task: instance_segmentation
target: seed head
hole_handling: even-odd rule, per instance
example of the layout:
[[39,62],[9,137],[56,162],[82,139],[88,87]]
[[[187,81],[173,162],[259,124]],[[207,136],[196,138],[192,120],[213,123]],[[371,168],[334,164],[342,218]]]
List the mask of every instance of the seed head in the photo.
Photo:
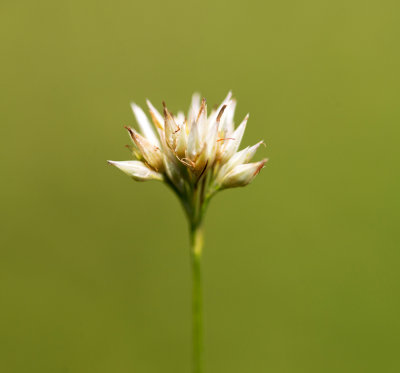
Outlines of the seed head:
[[176,116],[171,113],[163,101],[163,115],[147,100],[150,116],[154,126],[140,107],[132,103],[132,109],[138,123],[140,133],[130,127],[126,127],[132,142],[132,152],[137,160],[109,162],[136,180],[164,180],[183,200],[192,201],[194,196],[200,188],[202,198],[207,199],[215,194],[218,190],[248,185],[256,176],[265,165],[266,159],[253,163],[249,163],[262,141],[253,146],[238,151],[244,133],[249,116],[248,114],[236,129],[233,121],[236,103],[230,91],[227,96],[220,105],[208,114],[206,100],[195,93],[186,117],[181,111]]

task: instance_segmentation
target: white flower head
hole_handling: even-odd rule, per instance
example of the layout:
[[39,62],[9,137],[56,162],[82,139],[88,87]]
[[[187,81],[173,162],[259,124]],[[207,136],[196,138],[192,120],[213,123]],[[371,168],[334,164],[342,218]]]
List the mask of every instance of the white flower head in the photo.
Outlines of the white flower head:
[[132,109],[138,123],[140,133],[130,127],[126,127],[132,141],[132,148],[135,160],[131,161],[109,162],[136,180],[163,180],[175,191],[184,203],[186,210],[193,209],[196,203],[201,205],[209,200],[218,190],[248,185],[266,164],[266,159],[259,162],[249,163],[262,141],[255,145],[239,151],[239,149],[249,116],[247,115],[236,129],[233,121],[236,104],[230,91],[219,107],[213,110],[208,115],[206,99],[200,100],[200,94],[194,94],[187,116],[180,112],[176,115],[172,114],[163,102],[163,115],[147,100],[150,116],[154,126],[140,107],[132,103]]

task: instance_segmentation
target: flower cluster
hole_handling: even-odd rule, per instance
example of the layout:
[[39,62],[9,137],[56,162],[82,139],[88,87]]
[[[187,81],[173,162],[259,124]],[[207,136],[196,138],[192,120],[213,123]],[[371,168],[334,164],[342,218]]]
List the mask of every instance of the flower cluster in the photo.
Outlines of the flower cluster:
[[163,102],[163,115],[147,100],[147,104],[155,130],[142,109],[133,103],[132,108],[140,129],[140,133],[132,128],[126,126],[133,144],[131,148],[134,160],[126,161],[108,161],[136,180],[164,180],[182,198],[189,200],[195,191],[201,188],[203,198],[209,199],[218,190],[234,187],[244,186],[250,183],[265,165],[266,159],[253,163],[249,163],[262,141],[254,145],[238,151],[246,126],[248,114],[236,128],[233,121],[236,104],[230,92],[219,107],[207,114],[207,106],[205,98],[201,100],[199,94],[194,94],[187,117],[181,111],[176,115],[172,114]]

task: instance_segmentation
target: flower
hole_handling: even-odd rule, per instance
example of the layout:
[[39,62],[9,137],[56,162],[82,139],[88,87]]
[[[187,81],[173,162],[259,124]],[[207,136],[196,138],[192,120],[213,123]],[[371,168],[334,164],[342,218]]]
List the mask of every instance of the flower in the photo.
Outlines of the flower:
[[130,127],[126,127],[132,141],[132,154],[135,160],[125,161],[108,161],[115,166],[136,180],[143,181],[152,179],[165,181],[184,201],[192,201],[189,205],[194,204],[194,196],[200,189],[201,201],[206,201],[219,190],[248,185],[265,165],[267,158],[258,162],[249,163],[263,141],[239,151],[238,151],[249,116],[248,114],[236,129],[233,121],[236,104],[230,91],[219,107],[207,115],[207,105],[205,99],[200,100],[200,95],[194,93],[187,117],[181,111],[176,115],[172,114],[163,102],[163,116],[147,99],[147,104],[154,127],[140,107],[132,102],[132,109],[140,129],[140,133]]

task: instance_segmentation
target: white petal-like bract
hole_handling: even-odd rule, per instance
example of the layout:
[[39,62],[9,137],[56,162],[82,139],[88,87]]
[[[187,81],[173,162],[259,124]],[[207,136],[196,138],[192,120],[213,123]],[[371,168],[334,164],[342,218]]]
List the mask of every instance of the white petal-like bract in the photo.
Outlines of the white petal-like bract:
[[160,147],[160,144],[158,139],[154,131],[150,122],[145,114],[141,108],[134,103],[131,104],[132,109],[143,135],[151,142],[155,145],[159,147]]
[[257,175],[264,166],[267,160],[265,160],[255,163],[244,164],[236,166],[233,170],[226,175],[221,182],[221,188],[229,188],[234,187],[245,186],[249,184]]
[[118,168],[125,173],[130,176],[139,181],[152,180],[163,180],[163,176],[159,173],[154,171],[148,167],[141,161],[107,161],[111,164]]

